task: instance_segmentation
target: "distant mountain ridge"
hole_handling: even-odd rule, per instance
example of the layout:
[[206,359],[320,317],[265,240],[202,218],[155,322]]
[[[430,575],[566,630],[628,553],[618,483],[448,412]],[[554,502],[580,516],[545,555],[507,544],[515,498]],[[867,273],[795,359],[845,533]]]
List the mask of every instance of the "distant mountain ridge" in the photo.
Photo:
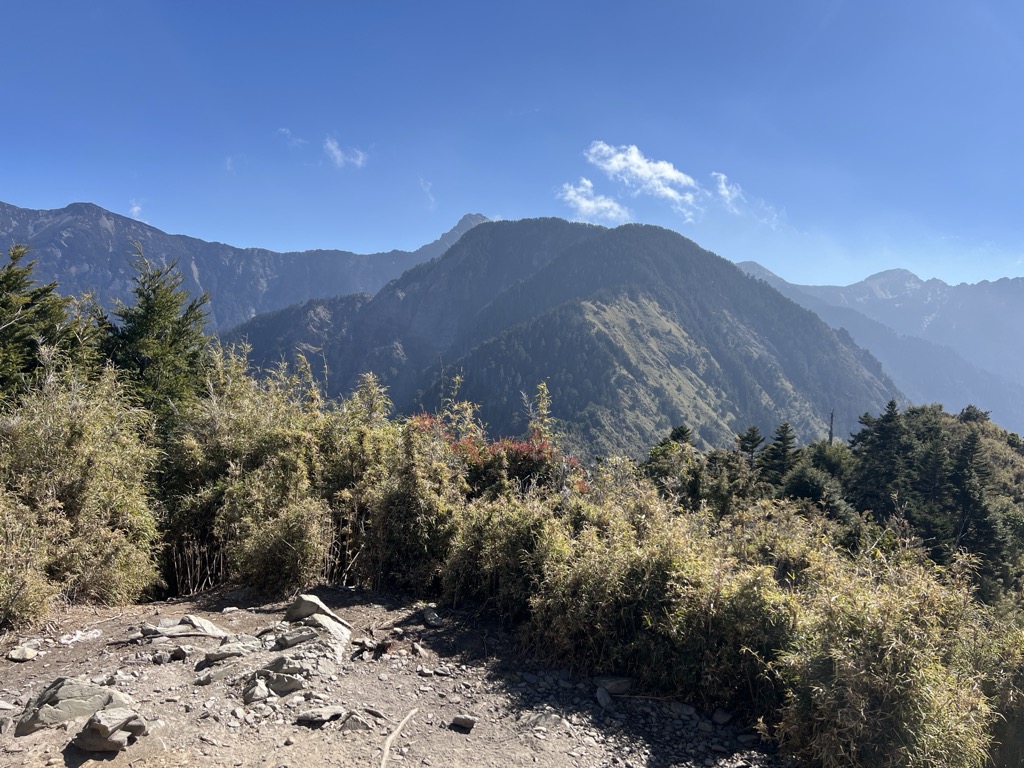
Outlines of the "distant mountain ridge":
[[951,286],[938,279],[923,280],[905,269],[882,271],[848,287],[793,285],[755,262],[737,264],[750,275],[766,281],[786,296],[814,312],[833,327],[846,329],[857,343],[873,353],[903,392],[915,403],[940,403],[954,412],[971,403],[991,412],[994,421],[1009,429],[1024,433],[1024,336],[1015,317],[1024,305],[1024,278]]
[[104,306],[111,307],[115,301],[129,299],[135,242],[140,244],[147,259],[161,264],[176,261],[183,275],[185,288],[195,295],[208,292],[211,298],[210,317],[214,329],[229,328],[254,316],[315,298],[363,292],[373,293],[411,267],[441,255],[468,230],[487,219],[479,214],[468,214],[439,239],[412,252],[396,250],[378,254],[357,254],[340,250],[320,250],[280,253],[258,248],[239,248],[180,235],[171,235],[142,222],[115,214],[90,203],[75,203],[57,210],[30,210],[0,202],[0,245],[4,250],[12,244],[27,244],[36,263],[36,276],[43,281],[57,281],[60,292],[67,295],[91,292]]
[[417,266],[373,295],[319,300],[250,321],[229,334],[229,339],[248,339],[257,363],[270,364],[305,348],[313,366],[328,365],[331,393],[349,392],[363,371],[376,372],[403,413],[432,407],[453,375],[463,376],[462,396],[481,405],[481,415],[494,434],[514,434],[524,427],[522,397],[546,380],[553,398],[553,415],[564,424],[571,442],[592,452],[639,455],[677,424],[687,423],[705,445],[731,445],[735,433],[755,424],[768,433],[785,418],[805,441],[826,435],[830,412],[835,411],[836,433],[845,438],[865,411],[878,412],[889,399],[903,397],[875,359],[812,314],[679,234],[655,227],[632,225],[612,229],[551,219],[481,223],[438,259]]

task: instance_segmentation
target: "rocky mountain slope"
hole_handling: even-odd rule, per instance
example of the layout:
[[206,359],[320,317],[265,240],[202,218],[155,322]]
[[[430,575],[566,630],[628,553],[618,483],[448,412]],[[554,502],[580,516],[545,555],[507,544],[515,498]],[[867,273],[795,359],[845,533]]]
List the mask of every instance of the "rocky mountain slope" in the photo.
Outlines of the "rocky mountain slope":
[[[754,424],[769,433],[780,420],[789,420],[804,441],[825,435],[832,410],[840,436],[856,428],[858,416],[902,395],[869,354],[773,289],[678,234],[654,227],[629,225],[612,230],[553,219],[484,223],[469,232],[441,258],[414,268],[372,297],[318,301],[243,325],[227,336],[251,342],[256,363],[267,364],[290,356],[297,343],[328,368],[332,393],[349,392],[362,372],[371,370],[386,384],[400,412],[433,407],[453,375],[463,376],[462,396],[480,404],[482,417],[495,434],[515,434],[523,429],[523,395],[547,380],[555,409],[571,440],[595,453],[615,452],[639,455],[674,426],[686,422],[704,444],[731,445],[734,433]],[[303,333],[295,335],[296,320],[303,322]]]
[[184,275],[184,287],[195,295],[210,293],[210,318],[213,328],[229,328],[256,315],[315,298],[362,292],[371,293],[415,265],[441,255],[464,233],[486,218],[477,214],[464,216],[455,227],[435,241],[412,252],[400,251],[366,255],[337,250],[279,253],[262,249],[243,249],[180,235],[169,235],[149,225],[110,212],[89,203],[76,203],[58,210],[31,210],[0,203],[0,246],[28,245],[37,264],[36,275],[42,281],[57,281],[61,294],[74,296],[90,291],[104,306],[111,307],[115,301],[129,299],[136,242],[148,259],[158,263],[176,262]]
[[814,312],[834,328],[846,329],[858,344],[871,352],[910,400],[916,403],[940,403],[955,413],[970,403],[991,412],[993,420],[1009,429],[1024,433],[1024,379],[1018,376],[1022,336],[1014,326],[1009,298],[996,299],[998,295],[1020,292],[1019,300],[1024,302],[1024,281],[1016,280],[953,286],[938,280],[922,281],[906,270],[890,270],[848,287],[794,285],[752,261],[737,265],[752,276],[764,280],[789,298]]
[[436,610],[390,596],[325,588],[318,599],[264,605],[242,592],[124,609],[77,608],[55,617],[42,631],[0,637],[0,765],[9,766],[91,765],[128,766],[494,766],[569,766],[603,768],[614,765],[773,768],[784,764],[747,724],[722,711],[703,712],[685,702],[644,698],[625,678],[577,676],[567,670],[547,669],[515,654],[513,637],[473,611]]

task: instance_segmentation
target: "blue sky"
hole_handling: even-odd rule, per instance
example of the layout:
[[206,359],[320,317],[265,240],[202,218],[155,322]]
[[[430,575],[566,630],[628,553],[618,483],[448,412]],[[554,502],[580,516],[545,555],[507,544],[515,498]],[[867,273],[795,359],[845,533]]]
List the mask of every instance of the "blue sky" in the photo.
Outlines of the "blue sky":
[[956,283],[1024,274],[1024,5],[1015,2],[686,0],[629,3],[335,2],[33,2],[7,4],[0,55],[5,113],[0,130],[0,200],[26,208],[54,208],[85,200],[168,231],[237,245],[286,250],[341,248],[362,252],[416,247],[437,237],[468,211],[500,218],[555,216],[607,224],[635,221],[670,227],[733,261],[756,260],[793,282],[848,283],[893,266]]

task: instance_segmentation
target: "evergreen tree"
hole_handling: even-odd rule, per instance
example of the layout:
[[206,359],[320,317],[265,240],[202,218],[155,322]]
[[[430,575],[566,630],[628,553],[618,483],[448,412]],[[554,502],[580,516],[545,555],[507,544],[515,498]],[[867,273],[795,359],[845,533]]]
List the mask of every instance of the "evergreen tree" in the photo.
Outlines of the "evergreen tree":
[[891,400],[882,415],[876,418],[866,414],[859,419],[864,428],[851,438],[851,448],[859,461],[854,475],[851,499],[860,511],[871,511],[879,519],[894,515],[907,500],[909,486],[907,468],[910,447],[904,423],[895,400]]
[[181,287],[182,277],[174,264],[160,268],[145,259],[140,251],[135,266],[137,273],[133,280],[134,305],[120,305],[114,313],[119,320],[116,324],[105,319],[102,324],[105,336],[102,347],[107,356],[122,373],[138,400],[164,423],[182,404],[202,391],[209,359],[209,340],[205,333],[208,297],[193,298]]
[[674,442],[682,444],[692,444],[693,432],[686,424],[680,424],[673,428],[670,433],[668,439]]
[[787,473],[796,466],[799,459],[799,453],[796,448],[796,435],[788,421],[784,421],[775,429],[770,445],[760,453],[760,464],[765,480],[775,486],[781,486]]
[[745,456],[751,469],[755,468],[756,456],[759,448],[764,443],[765,439],[756,425],[750,427],[745,431],[738,434],[735,440],[738,451]]
[[991,478],[991,469],[982,453],[980,436],[976,429],[971,429],[959,447],[950,479],[957,516],[952,546],[953,550],[964,549],[978,555],[978,574],[981,584],[981,591],[983,599],[993,599],[999,592],[998,586],[1009,578],[1009,566],[1010,537],[1002,518],[988,499],[988,488]]
[[75,338],[69,318],[69,300],[56,294],[56,282],[38,286],[31,276],[35,262],[21,263],[29,251],[26,247],[17,245],[10,248],[7,262],[0,270],[0,401],[8,400],[24,389],[26,377],[41,365],[39,353],[43,346],[68,347]]

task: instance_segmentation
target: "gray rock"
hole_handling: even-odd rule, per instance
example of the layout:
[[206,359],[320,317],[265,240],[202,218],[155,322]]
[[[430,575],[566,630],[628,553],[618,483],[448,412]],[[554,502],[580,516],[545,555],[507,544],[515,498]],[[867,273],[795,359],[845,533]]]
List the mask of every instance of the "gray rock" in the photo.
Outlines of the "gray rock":
[[102,736],[108,736],[119,730],[123,730],[136,737],[143,735],[148,731],[145,721],[133,710],[125,707],[110,707],[93,714],[86,726]]
[[1,699],[0,700],[0,711],[8,711],[16,709],[16,705]]
[[304,623],[308,626],[321,629],[327,632],[335,642],[342,646],[342,652],[348,645],[351,638],[351,631],[347,625],[336,620],[325,614],[317,613],[305,618]]
[[290,656],[281,655],[276,657],[262,667],[256,674],[262,671],[273,673],[296,676],[301,676],[305,678],[309,678],[315,673],[317,666],[315,662],[304,659],[297,659]]
[[358,731],[373,730],[373,725],[360,715],[352,713],[344,720],[341,727],[341,731]]
[[326,615],[351,630],[351,625],[339,617],[318,598],[312,594],[299,595],[287,609],[284,617],[286,621],[298,621],[316,614]]
[[477,718],[467,714],[458,714],[453,719],[451,724],[453,727],[467,731],[471,730],[477,724]]
[[144,719],[131,709],[123,707],[112,707],[97,712],[92,716],[73,742],[81,750],[96,752],[117,752],[124,749],[138,738],[148,733],[148,727]]
[[166,664],[172,661],[172,656],[170,652],[166,651],[158,651],[151,656],[152,662],[157,665],[161,665]]
[[125,731],[119,731],[108,736],[103,736],[92,730],[86,728],[75,737],[72,743],[81,750],[91,752],[118,752],[126,749],[129,743],[130,735]]
[[14,725],[14,720],[9,717],[0,717],[0,736],[6,735],[8,733],[13,729]]
[[217,681],[231,677],[241,672],[241,668],[237,665],[232,664],[226,666],[208,670],[194,680],[194,685],[200,686],[207,685]]
[[610,694],[605,688],[601,687],[596,690],[595,696],[598,702],[603,709],[607,709],[613,707],[613,702]]
[[632,678],[613,676],[597,676],[592,679],[593,684],[599,688],[604,688],[610,695],[622,695],[628,693],[632,688],[634,682]]
[[80,717],[88,717],[100,710],[110,707],[134,707],[134,702],[128,696],[112,688],[96,685],[80,678],[58,678],[45,689],[26,709],[18,723],[16,735],[21,736],[33,733],[46,727]]
[[223,638],[229,634],[209,621],[200,617],[192,615],[185,615],[175,624],[164,626],[166,620],[161,620],[159,627],[148,624],[143,625],[141,631],[143,636],[150,637],[176,637],[199,636]]
[[262,670],[255,673],[257,680],[262,680],[268,689],[280,698],[290,693],[304,688],[305,683],[303,679],[292,675],[282,674]]
[[732,714],[720,708],[712,714],[712,721],[717,725],[727,725],[732,719]]
[[303,711],[297,715],[296,720],[300,723],[322,723],[348,716],[350,712],[345,706],[324,706]]
[[18,662],[25,662],[34,659],[38,654],[38,650],[29,646],[23,645],[19,645],[14,648],[8,653],[6,658],[11,661]]
[[426,606],[422,612],[424,624],[429,627],[436,628],[443,625],[443,620],[434,608],[430,606]]
[[243,703],[250,704],[268,699],[271,695],[269,690],[265,683],[261,678],[251,682],[246,688],[243,694]]
[[282,650],[293,647],[302,643],[317,639],[317,633],[312,628],[306,627],[302,627],[277,636],[275,647],[276,650]]
[[231,658],[245,656],[263,648],[257,640],[253,642],[234,642],[226,643],[205,653],[205,659],[209,664]]

